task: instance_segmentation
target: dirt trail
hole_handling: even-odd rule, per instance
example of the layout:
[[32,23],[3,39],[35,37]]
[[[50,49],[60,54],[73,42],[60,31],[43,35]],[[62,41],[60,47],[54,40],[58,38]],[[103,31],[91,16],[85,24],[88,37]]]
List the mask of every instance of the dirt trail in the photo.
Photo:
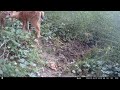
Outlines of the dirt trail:
[[62,62],[61,58],[62,59],[60,56],[56,56],[54,51],[51,49],[53,49],[52,45],[47,43],[45,44],[44,44],[40,42],[39,41],[39,45],[37,44],[36,43],[36,47],[39,51],[40,52],[39,55],[42,61],[43,59],[46,63],[46,64],[43,68],[42,66],[42,70],[40,72],[40,77],[73,77],[74,75],[73,76],[71,72],[68,76],[68,72],[67,75],[64,73],[66,70],[68,66],[67,63],[63,62],[64,60]]
[[78,42],[74,42],[70,44],[64,45],[63,48],[59,48],[54,50],[55,46],[54,47],[53,43],[44,43],[44,44],[40,42],[39,43],[41,44],[37,45],[37,49],[40,49],[38,50],[42,52],[39,54],[42,60],[45,60],[46,64],[40,72],[40,77],[75,77],[75,75],[71,72],[70,67],[75,61],[75,59],[77,59],[83,56],[84,56],[85,53],[91,49],[89,48],[88,47],[83,45],[83,46],[79,43]]

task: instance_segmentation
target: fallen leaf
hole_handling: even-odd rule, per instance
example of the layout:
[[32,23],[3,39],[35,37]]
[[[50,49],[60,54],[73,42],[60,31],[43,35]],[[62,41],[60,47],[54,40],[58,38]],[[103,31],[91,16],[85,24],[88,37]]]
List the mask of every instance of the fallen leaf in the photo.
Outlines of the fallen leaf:
[[48,63],[49,68],[53,69],[53,70],[57,71],[57,64],[55,62],[51,61]]

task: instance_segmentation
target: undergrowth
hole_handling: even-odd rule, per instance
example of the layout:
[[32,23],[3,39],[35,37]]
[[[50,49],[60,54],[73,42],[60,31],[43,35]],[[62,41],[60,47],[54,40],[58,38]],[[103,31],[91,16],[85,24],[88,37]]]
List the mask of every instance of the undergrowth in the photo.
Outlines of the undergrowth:
[[1,69],[0,67],[1,73],[5,76],[3,77],[13,76],[18,77],[33,76],[37,76],[37,74],[34,74],[39,71],[43,64],[42,65],[42,60],[40,60],[40,58],[38,54],[38,50],[35,48],[35,44],[34,39],[35,37],[32,36],[31,33],[26,32],[20,29],[15,30],[14,28],[5,27],[7,28],[5,30],[1,30],[0,35],[0,41],[1,45],[0,50],[1,52],[0,53]]
[[[77,76],[106,76],[111,77],[116,76],[116,77],[120,76],[120,65],[119,67],[120,61],[120,42],[119,21],[120,23],[119,16],[119,12],[115,12],[89,11],[46,11],[44,21],[42,22],[41,29],[41,34],[43,37],[43,42],[47,42],[57,40],[64,44],[76,41],[83,43],[89,47],[92,48],[91,52],[86,55],[82,58],[78,58],[78,59],[70,68],[71,71]],[[12,28],[10,23],[7,23],[7,28],[6,26],[5,30],[0,30],[0,75],[9,76],[16,76],[20,77],[29,76],[38,76],[38,73],[41,68],[41,67],[45,65],[45,63],[39,56],[39,50],[35,48],[35,44],[34,39],[35,39],[33,31],[32,33],[25,32],[19,27],[20,23],[19,21],[16,21],[16,23],[12,24],[13,26]],[[55,46],[61,47],[60,44],[54,42]]]

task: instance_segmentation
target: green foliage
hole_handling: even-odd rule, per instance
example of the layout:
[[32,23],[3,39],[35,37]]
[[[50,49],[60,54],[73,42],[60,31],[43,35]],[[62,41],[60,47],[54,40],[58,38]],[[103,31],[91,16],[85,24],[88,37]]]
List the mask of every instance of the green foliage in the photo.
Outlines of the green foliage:
[[[2,76],[9,77],[11,76],[20,77],[30,76],[32,74],[30,73],[35,73],[40,69],[42,64],[39,60],[39,56],[38,58],[37,54],[38,53],[35,49],[35,47],[33,47],[34,43],[35,43],[34,40],[35,37],[31,35],[33,33],[28,33],[27,31],[23,31],[23,30],[18,28],[16,29],[13,27],[6,27],[5,30],[1,30],[0,35],[0,52],[1,50],[0,55],[0,62],[1,60],[0,67],[1,65],[0,70],[1,71],[0,75],[3,74]],[[40,64],[38,65],[40,66],[36,67],[38,63]],[[37,76],[37,74],[33,75],[36,76]]]
[[[41,29],[41,33],[44,39],[42,40],[45,40],[49,42],[50,38],[52,40],[59,38],[63,43],[72,41],[77,40],[82,43],[87,43],[85,44],[89,46],[91,43],[93,46],[92,51],[83,58],[83,63],[81,60],[75,63],[75,69],[79,76],[80,72],[81,71],[85,71],[82,69],[86,69],[87,72],[88,70],[88,75],[91,74],[94,76],[119,76],[119,67],[120,66],[115,64],[120,64],[120,59],[119,61],[120,55],[120,39],[119,22],[120,24],[119,12],[116,12],[88,11],[46,11],[45,14],[45,18],[43,23],[42,21]],[[40,59],[38,49],[35,49],[34,44],[34,33],[30,33],[26,32],[21,29],[21,24],[18,20],[14,23],[10,23],[8,19],[7,27],[3,30],[0,30],[0,74],[1,76],[4,72],[4,76],[37,76],[36,72],[38,72],[42,65],[46,64]],[[109,75],[105,74],[106,72],[110,74]],[[107,71],[111,71],[111,74],[108,72]],[[104,68],[108,68],[105,71]],[[113,69],[114,65],[116,68]],[[118,71],[114,71],[117,69]],[[117,74],[114,73],[118,72]]]
[[[119,16],[120,12],[114,12],[90,11],[63,11],[59,12],[55,11],[57,12],[47,12],[48,14],[47,18],[49,18],[49,30],[52,31],[50,36],[54,35],[54,37],[58,37],[63,41],[71,41],[78,40],[82,42],[84,42],[89,45],[89,44],[93,44],[95,48],[92,50],[93,51],[82,60],[86,61],[84,62],[90,64],[90,67],[88,67],[96,70],[94,72],[100,73],[96,76],[102,76],[101,71],[102,71],[101,67],[103,67],[106,65],[104,64],[101,66],[97,63],[97,61],[99,62],[100,61],[109,65],[111,65],[112,64],[108,62],[112,62],[114,67],[114,65],[116,65],[116,63],[120,64],[120,59],[119,61],[120,55],[120,36],[119,25],[120,21]],[[115,74],[114,69],[110,69],[113,71],[112,74],[113,77]],[[80,61],[76,63],[81,63],[81,65],[82,65],[81,61]],[[118,74],[117,76],[120,74],[118,73],[116,74]],[[56,18],[53,17],[57,16],[56,17]],[[81,68],[81,67],[82,66],[78,67]],[[119,66],[115,66],[118,67],[120,67]],[[100,71],[100,72],[98,72],[96,71]],[[91,67],[94,66],[96,67]]]

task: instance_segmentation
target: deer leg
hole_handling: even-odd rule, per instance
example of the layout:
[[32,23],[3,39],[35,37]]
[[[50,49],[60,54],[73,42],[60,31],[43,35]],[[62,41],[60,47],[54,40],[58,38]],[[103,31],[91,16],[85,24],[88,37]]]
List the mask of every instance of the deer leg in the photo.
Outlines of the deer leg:
[[2,18],[1,21],[1,29],[4,29],[5,25],[5,19]]
[[26,29],[26,22],[24,20],[23,23],[22,27],[25,32]]
[[29,33],[28,21],[26,21],[25,24],[25,28]]
[[13,28],[15,20],[14,18],[11,18],[11,25]]
[[39,21],[35,21],[30,23],[35,27],[36,33],[36,37],[38,38],[42,37],[40,35],[40,25]]
[[29,33],[29,25],[28,24],[29,22],[27,20],[23,22],[23,29],[28,31]]
[[27,30],[29,30],[29,22],[27,22]]

